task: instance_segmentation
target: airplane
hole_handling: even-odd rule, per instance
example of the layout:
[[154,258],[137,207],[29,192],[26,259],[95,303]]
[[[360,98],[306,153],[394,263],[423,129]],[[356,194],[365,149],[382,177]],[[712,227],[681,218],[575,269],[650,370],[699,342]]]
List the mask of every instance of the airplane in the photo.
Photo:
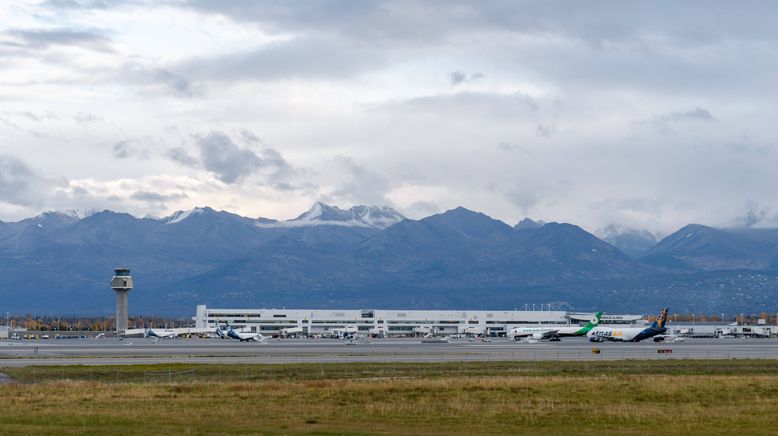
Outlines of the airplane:
[[156,330],[156,331],[148,327],[145,332],[145,336],[157,339],[172,339],[177,337],[176,333],[172,331]]
[[248,333],[237,331],[228,323],[225,323],[227,330],[217,327],[215,328],[214,333],[221,339],[233,339],[243,341],[255,341],[264,342],[266,338],[262,335],[258,333]]
[[518,341],[522,336],[535,341],[545,339],[551,340],[557,338],[558,329],[549,327],[517,327],[508,332],[507,337],[511,338]]
[[265,339],[265,337],[258,333],[247,333],[236,331],[232,327],[228,325],[228,329],[225,336],[231,339],[240,340],[241,342],[246,341],[254,341],[263,342]]
[[666,325],[668,308],[663,308],[658,317],[648,328],[641,327],[627,328],[603,327],[597,327],[591,330],[586,334],[590,342],[601,342],[606,340],[610,341],[627,342],[638,342],[644,339],[651,338],[659,335],[663,335],[667,330]]
[[581,336],[586,335],[589,331],[598,326],[603,312],[597,312],[591,320],[584,326],[571,326],[563,325],[539,327],[517,327],[508,332],[507,337],[517,340],[523,337],[536,340],[548,339],[554,341],[558,340],[562,337]]

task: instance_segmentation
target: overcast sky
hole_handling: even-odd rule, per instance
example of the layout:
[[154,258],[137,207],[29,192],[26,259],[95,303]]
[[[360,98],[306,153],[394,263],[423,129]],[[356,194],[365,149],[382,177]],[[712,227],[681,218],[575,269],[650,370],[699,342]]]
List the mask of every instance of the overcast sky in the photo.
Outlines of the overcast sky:
[[175,1],[55,0],[43,2],[0,2],[0,220],[18,220],[49,210],[114,210],[152,217],[205,205],[253,217],[292,218],[318,200],[344,207],[359,204],[388,204],[413,219],[462,205],[513,224],[523,217],[576,223],[591,231],[614,223],[666,233],[692,221],[717,226],[776,226],[778,210],[778,94],[778,8],[773,2],[733,2],[375,1]]

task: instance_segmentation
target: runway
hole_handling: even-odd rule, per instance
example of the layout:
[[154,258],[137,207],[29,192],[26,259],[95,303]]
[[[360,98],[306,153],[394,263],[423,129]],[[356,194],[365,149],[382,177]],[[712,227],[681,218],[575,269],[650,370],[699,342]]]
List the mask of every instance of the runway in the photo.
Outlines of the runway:
[[[560,342],[525,343],[496,338],[489,342],[454,339],[447,343],[434,344],[422,343],[420,339],[376,339],[353,342],[323,339],[300,339],[268,340],[263,343],[213,339],[178,339],[158,340],[134,338],[123,341],[111,339],[82,339],[18,341],[0,341],[0,367],[39,365],[120,365],[170,363],[224,363],[229,364],[262,363],[376,362],[508,361],[513,360],[569,360],[672,359],[778,359],[778,339],[689,339],[681,343],[657,343],[650,341],[635,343],[591,343],[583,338],[567,338]],[[593,354],[592,348],[599,348],[600,354]]]

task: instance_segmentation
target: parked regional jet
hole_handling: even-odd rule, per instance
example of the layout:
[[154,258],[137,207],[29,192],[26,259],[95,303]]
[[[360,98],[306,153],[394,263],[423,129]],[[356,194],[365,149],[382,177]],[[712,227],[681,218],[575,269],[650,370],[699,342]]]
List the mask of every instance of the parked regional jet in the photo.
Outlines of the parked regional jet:
[[256,341],[261,342],[265,340],[265,339],[261,334],[257,333],[248,333],[240,332],[235,330],[230,326],[227,331],[227,336],[232,339],[243,341]]
[[579,336],[585,336],[589,331],[598,326],[603,312],[597,312],[593,318],[588,323],[582,327],[578,326],[558,325],[538,327],[517,327],[511,330],[507,333],[507,337],[513,339],[518,340],[523,337],[530,338],[536,340],[546,339],[553,340],[558,340],[562,337]]
[[236,330],[231,326],[228,323],[226,332],[218,328],[216,330],[216,334],[222,339],[233,339],[241,341],[254,341],[263,342],[266,338],[259,333],[241,332]]
[[172,339],[177,337],[177,335],[174,331],[158,330],[154,330],[148,327],[145,332],[145,336],[157,339]]
[[640,327],[628,328],[596,327],[587,333],[588,339],[592,342],[601,342],[607,340],[611,341],[630,342],[636,342],[663,334],[667,331],[666,325],[668,308],[663,308],[658,317],[648,328]]

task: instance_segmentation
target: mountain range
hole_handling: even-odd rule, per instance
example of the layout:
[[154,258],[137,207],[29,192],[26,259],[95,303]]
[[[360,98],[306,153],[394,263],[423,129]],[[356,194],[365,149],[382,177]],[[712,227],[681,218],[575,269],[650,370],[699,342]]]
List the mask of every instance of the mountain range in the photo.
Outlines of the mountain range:
[[651,232],[611,226],[597,232],[600,238],[573,224],[524,220],[514,226],[461,207],[419,220],[409,220],[388,206],[356,206],[346,210],[318,202],[295,219],[281,221],[265,218],[249,218],[205,207],[175,213],[165,218],[137,218],[129,214],[105,211],[81,217],[73,213],[48,212],[19,222],[0,222],[0,308],[16,313],[112,314],[114,296],[108,284],[114,267],[130,266],[136,285],[130,296],[132,314],[190,315],[197,303],[220,307],[495,309],[513,309],[528,303],[554,303],[561,308],[643,313],[668,304],[673,310],[718,313],[775,311],[778,292],[778,229],[718,229],[693,223],[658,241]]

